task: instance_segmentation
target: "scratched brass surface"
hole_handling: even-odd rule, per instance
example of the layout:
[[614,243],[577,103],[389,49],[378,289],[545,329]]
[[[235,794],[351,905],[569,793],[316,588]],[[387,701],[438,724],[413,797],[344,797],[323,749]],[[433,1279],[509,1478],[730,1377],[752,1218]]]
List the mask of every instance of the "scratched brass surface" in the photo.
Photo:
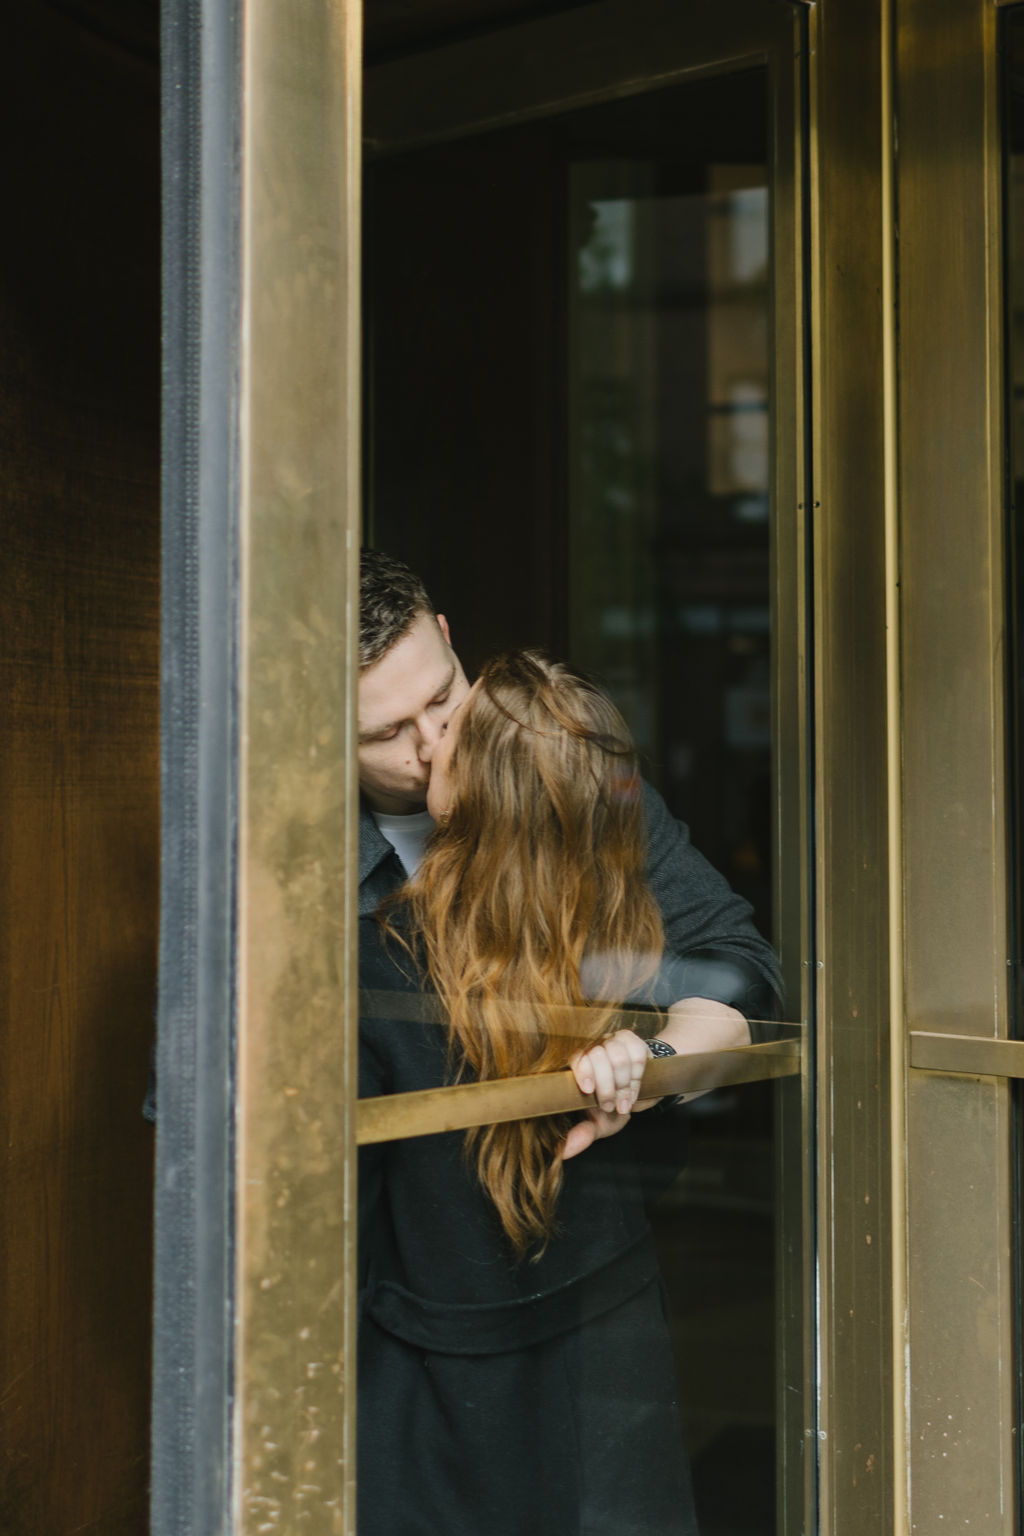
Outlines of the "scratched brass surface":
[[[898,0],[898,94],[900,106],[900,382],[906,1021],[909,1030],[982,1037],[974,1063],[992,1060],[983,1043],[1007,1034],[1006,793],[1004,778],[1004,575],[1001,174],[995,12],[987,0]],[[908,1094],[909,1397],[908,1474],[911,1528],[1016,1531],[1013,1320],[1011,1277],[1010,1090],[1007,1081],[967,1081],[912,1072]],[[944,1053],[938,1042],[912,1038],[912,1063],[940,1064]],[[950,1042],[946,1056],[970,1062],[969,1046]]]
[[915,1030],[909,1034],[909,1060],[911,1068],[957,1075],[1003,1077],[1009,1079],[1024,1077],[1024,1041]]
[[[900,0],[901,167],[899,184],[901,232],[902,645],[906,681],[903,716],[906,785],[907,1007],[911,1028],[997,1036],[1006,1033],[1005,810],[1002,644],[1004,635],[1001,245],[1001,158],[996,103],[995,17],[985,0]],[[959,208],[954,228],[943,220],[936,199]]]
[[237,1197],[237,1286],[234,1529],[249,1536],[270,1531],[345,1533],[354,1531],[354,1286],[353,1178],[356,800],[353,740],[358,513],[360,4],[296,0],[286,6],[250,3],[244,17],[242,413],[241,418],[241,626]]
[[811,199],[815,526],[815,635],[819,1026],[818,1222],[820,1235],[821,1467],[820,1530],[832,1536],[890,1536],[897,1472],[893,1459],[891,1270],[890,975],[888,663],[886,644],[887,509],[886,314],[883,302],[883,252],[892,225],[883,190],[883,18],[881,0],[825,0],[811,11]]
[[[392,1095],[358,1101],[356,1141],[361,1145],[585,1108],[594,1103],[594,1095],[580,1093],[571,1072],[567,1071]],[[723,1086],[800,1075],[800,1042],[793,1040],[737,1048],[721,1052],[686,1055],[652,1061],[644,1075],[641,1097],[700,1092]]]

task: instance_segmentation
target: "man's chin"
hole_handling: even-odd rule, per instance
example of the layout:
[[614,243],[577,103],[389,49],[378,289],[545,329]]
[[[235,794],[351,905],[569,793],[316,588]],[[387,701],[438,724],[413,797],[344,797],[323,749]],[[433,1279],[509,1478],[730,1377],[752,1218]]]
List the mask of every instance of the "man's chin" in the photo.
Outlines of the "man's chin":
[[394,815],[410,815],[419,814],[427,809],[425,788],[421,795],[414,798],[404,798],[395,797],[391,802],[388,808],[388,813]]
[[360,785],[361,793],[369,807],[381,814],[398,815],[409,815],[419,813],[427,809],[426,800],[428,786],[425,782],[423,785],[402,789],[387,790],[371,787],[365,784]]

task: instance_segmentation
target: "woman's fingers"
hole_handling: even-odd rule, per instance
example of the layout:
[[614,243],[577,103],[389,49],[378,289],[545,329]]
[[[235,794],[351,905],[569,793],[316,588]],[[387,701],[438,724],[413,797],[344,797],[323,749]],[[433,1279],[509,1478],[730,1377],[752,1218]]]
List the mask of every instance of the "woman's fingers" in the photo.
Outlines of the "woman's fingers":
[[581,1052],[571,1058],[569,1065],[575,1076],[577,1085],[581,1093],[588,1094],[595,1092],[595,1076],[590,1052]]
[[629,1122],[630,1115],[609,1114],[595,1107],[589,1111],[586,1117],[571,1127],[563,1144],[561,1153],[563,1162],[585,1151],[598,1140],[614,1135]]
[[562,1148],[562,1159],[567,1160],[587,1150],[595,1141],[615,1134],[627,1124],[632,1112],[650,1108],[659,1100],[650,1099],[637,1103],[638,1092],[649,1057],[646,1043],[633,1032],[623,1030],[573,1058],[570,1064],[581,1092],[595,1095],[597,1105],[582,1119],[570,1128]]
[[587,1117],[570,1128],[562,1148],[562,1160],[567,1160],[587,1150],[598,1137],[598,1129],[592,1118]]
[[600,1108],[608,1114],[628,1115],[633,1107],[648,1059],[646,1043],[632,1031],[622,1030],[575,1058],[571,1064],[580,1090],[585,1093],[593,1093]]

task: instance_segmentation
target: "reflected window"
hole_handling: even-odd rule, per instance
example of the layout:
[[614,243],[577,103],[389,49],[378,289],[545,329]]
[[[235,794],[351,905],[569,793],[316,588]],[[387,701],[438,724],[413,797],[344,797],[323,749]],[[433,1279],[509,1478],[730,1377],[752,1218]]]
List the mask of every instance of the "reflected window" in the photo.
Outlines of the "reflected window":
[[770,766],[769,419],[769,202],[764,161],[701,164],[633,158],[580,160],[570,165],[570,653],[605,682],[634,728],[650,776],[676,813],[693,825],[705,854],[753,904],[763,931],[771,932]]

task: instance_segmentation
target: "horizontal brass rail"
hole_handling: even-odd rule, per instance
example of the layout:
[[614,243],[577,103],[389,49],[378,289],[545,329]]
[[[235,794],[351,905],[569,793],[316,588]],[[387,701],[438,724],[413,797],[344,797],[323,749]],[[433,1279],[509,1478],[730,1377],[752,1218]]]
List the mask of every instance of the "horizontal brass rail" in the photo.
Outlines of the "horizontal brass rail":
[[917,1069],[971,1076],[997,1076],[1009,1078],[1024,1078],[1024,1040],[1019,1040],[918,1031],[911,1031],[910,1036],[910,1066]]
[[[570,1070],[553,1073],[466,1084],[359,1100],[357,1107],[356,1140],[363,1145],[593,1107],[595,1096],[581,1093]],[[797,1038],[714,1052],[653,1059],[645,1071],[641,1096],[650,1097],[699,1092],[718,1087],[796,1075],[801,1068],[801,1045]]]

